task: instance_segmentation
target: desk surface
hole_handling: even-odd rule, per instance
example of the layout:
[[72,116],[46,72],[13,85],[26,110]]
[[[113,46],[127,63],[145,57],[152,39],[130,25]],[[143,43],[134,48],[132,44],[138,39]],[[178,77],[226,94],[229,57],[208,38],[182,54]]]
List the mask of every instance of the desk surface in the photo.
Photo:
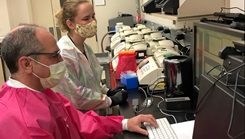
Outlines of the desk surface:
[[[133,99],[138,99],[139,104],[139,109],[142,109],[143,107],[141,105],[145,99],[145,96],[143,92],[138,92],[138,90],[128,90],[129,93],[128,98],[126,103],[120,104],[120,114],[124,116],[126,117],[124,118],[130,118],[136,115],[136,114],[133,109],[132,103]],[[159,98],[153,98],[153,104],[140,113],[141,114],[152,114],[155,118],[159,118],[166,117],[165,115],[161,113],[159,109],[157,108],[157,104],[162,100]],[[148,139],[148,137],[137,133],[132,133],[128,131],[124,131],[123,134],[118,135],[116,138],[119,139],[123,138],[124,139]],[[175,117],[178,123],[181,122],[188,121],[185,119],[192,120],[193,120],[193,114],[188,114],[184,112],[180,113],[181,112],[177,113],[176,112],[174,113],[167,113],[169,114],[173,114]],[[169,117],[167,117],[168,120],[171,124],[175,122],[174,121],[173,118]],[[156,95],[164,96],[163,95],[163,93],[160,93]]]

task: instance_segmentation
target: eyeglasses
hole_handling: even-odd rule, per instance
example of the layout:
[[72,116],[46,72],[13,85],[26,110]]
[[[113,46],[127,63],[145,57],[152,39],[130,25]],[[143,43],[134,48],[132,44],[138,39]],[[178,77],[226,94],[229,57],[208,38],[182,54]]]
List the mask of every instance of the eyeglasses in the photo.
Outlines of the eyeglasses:
[[60,50],[53,52],[32,52],[26,55],[26,56],[37,55],[52,55],[52,57],[56,57],[59,56],[60,52]]

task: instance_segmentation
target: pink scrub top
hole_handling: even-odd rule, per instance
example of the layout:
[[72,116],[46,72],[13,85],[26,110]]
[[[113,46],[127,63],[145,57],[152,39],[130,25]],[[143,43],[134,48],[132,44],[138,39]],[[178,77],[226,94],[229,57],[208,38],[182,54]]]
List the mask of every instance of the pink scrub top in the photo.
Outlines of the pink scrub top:
[[46,89],[45,92],[39,92],[29,88],[17,81],[12,79],[4,84],[0,90],[0,139],[68,139],[96,139],[112,137],[116,134],[122,132],[122,124],[123,116],[106,116],[108,117],[98,116],[95,112],[91,111],[84,114],[76,109],[65,97],[58,93],[53,92],[51,89]]

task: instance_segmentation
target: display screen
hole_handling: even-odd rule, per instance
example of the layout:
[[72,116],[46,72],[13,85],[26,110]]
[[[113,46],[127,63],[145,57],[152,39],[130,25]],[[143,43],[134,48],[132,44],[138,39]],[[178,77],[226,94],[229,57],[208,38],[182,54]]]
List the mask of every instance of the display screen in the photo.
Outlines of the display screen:
[[242,38],[237,36],[231,35],[227,33],[220,31],[220,32],[204,26],[198,26],[198,24],[194,26],[194,40],[192,54],[194,69],[194,89],[199,92],[200,83],[200,79],[201,75],[210,72],[210,74],[214,75],[218,75],[221,71],[221,67],[223,64],[223,59],[219,58],[218,55],[220,50],[227,46],[234,46],[232,42],[233,41],[237,40],[241,40]]

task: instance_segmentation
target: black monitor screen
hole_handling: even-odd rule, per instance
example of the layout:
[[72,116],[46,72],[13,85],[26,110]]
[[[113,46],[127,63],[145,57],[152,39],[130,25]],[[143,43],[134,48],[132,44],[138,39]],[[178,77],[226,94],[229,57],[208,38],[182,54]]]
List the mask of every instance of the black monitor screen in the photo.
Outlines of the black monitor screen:
[[195,22],[194,25],[193,30],[194,28],[193,41],[191,51],[191,55],[193,63],[193,69],[194,75],[193,79],[194,83],[194,90],[198,92],[199,91],[200,83],[200,79],[201,75],[206,73],[210,71],[211,69],[213,75],[217,75],[221,72],[221,68],[216,68],[214,67],[219,67],[219,65],[223,65],[223,59],[219,58],[218,54],[220,50],[227,46],[234,46],[233,41],[239,41],[244,40],[244,31],[228,28],[216,25],[205,23],[200,22]]

